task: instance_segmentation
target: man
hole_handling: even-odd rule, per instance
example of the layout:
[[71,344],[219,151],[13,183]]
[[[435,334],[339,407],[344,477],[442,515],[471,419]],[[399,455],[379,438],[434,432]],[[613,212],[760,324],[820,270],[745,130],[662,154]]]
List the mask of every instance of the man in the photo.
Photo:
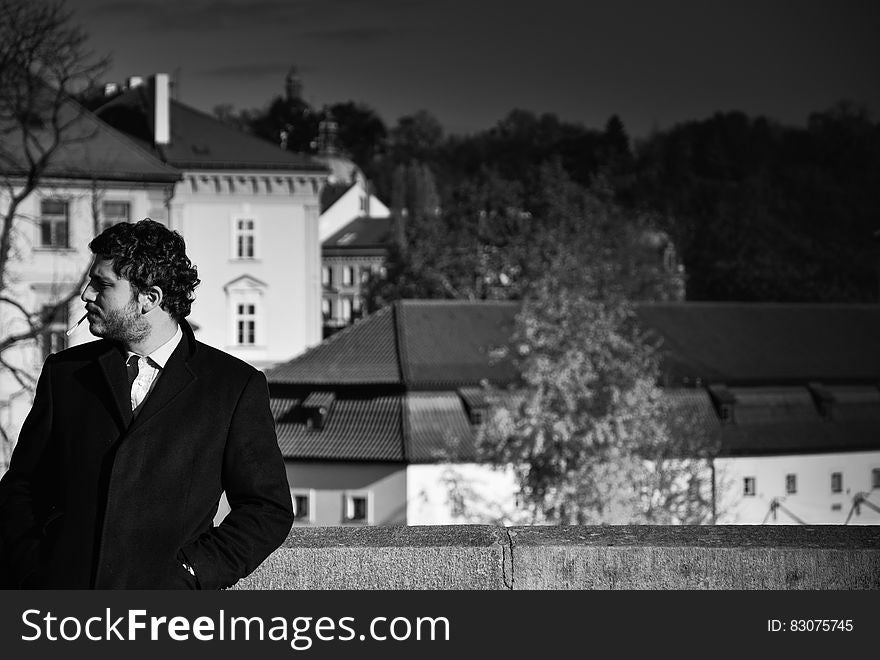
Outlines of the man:
[[[43,367],[32,408],[22,428],[8,471],[0,483],[0,532],[16,585],[25,587],[72,588],[226,588],[251,572],[284,540],[292,524],[291,498],[270,412],[265,376],[247,364],[196,340],[186,320],[199,277],[186,254],[183,237],[148,218],[138,223],[113,225],[89,243],[94,256],[83,298],[91,333],[103,338],[50,356]],[[232,509],[218,527],[212,523],[223,490]]]

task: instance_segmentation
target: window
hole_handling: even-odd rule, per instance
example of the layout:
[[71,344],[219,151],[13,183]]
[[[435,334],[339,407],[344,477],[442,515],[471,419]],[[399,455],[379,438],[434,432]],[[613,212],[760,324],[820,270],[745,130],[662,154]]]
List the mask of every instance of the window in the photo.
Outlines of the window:
[[353,267],[345,266],[342,270],[342,284],[346,286],[351,286],[353,282],[354,276],[354,271]]
[[371,521],[371,500],[369,492],[359,492],[355,493],[346,493],[344,496],[344,511],[343,522],[352,523],[369,524]]
[[333,283],[332,270],[329,266],[322,266],[322,285],[328,287],[332,286]]
[[323,320],[327,321],[331,318],[332,310],[332,301],[328,298],[322,298],[322,312]]
[[40,246],[55,248],[69,248],[69,205],[67,201],[46,199],[41,202],[40,235]]
[[254,345],[256,342],[256,305],[251,303],[246,303],[236,305],[237,315],[236,314],[237,343],[240,345]]
[[796,474],[787,474],[785,478],[785,486],[787,494],[795,494],[797,491],[797,481]]
[[872,485],[872,489],[876,488],[880,488],[880,468],[872,468],[872,476],[871,481]]
[[744,483],[743,496],[756,496],[756,481],[755,477],[744,477]]
[[255,257],[255,223],[253,219],[237,219],[235,227],[235,256],[239,259],[251,259]]
[[367,197],[362,195],[359,200],[360,211],[364,214],[367,210]]
[[362,302],[361,297],[356,295],[352,297],[352,309],[355,314],[360,314],[362,307]]
[[130,203],[122,201],[103,201],[102,206],[100,232],[114,225],[125,222],[130,222],[131,214]]
[[313,494],[310,490],[304,489],[292,489],[290,490],[294,516],[294,522],[299,523],[307,523],[314,522],[314,517],[312,508]]
[[[56,309],[54,314],[44,328],[39,338],[43,361],[51,354],[61,351],[67,347],[67,337],[66,332],[68,324],[68,312],[67,305],[62,305]],[[45,305],[42,309],[43,314],[49,314],[55,305]]]
[[341,319],[347,321],[351,320],[352,316],[352,299],[349,297],[344,297],[340,299],[340,303],[341,307],[340,314]]
[[365,284],[369,282],[371,276],[371,272],[370,268],[366,267],[360,267],[360,283]]
[[831,493],[842,493],[842,472],[832,472],[831,475]]

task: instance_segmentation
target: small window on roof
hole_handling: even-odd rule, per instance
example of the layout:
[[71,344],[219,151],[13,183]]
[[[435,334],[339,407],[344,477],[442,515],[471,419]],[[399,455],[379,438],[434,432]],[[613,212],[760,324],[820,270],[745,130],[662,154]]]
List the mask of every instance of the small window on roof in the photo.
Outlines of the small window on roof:
[[351,242],[356,238],[357,234],[354,232],[348,232],[337,240],[337,245],[343,245],[347,244]]

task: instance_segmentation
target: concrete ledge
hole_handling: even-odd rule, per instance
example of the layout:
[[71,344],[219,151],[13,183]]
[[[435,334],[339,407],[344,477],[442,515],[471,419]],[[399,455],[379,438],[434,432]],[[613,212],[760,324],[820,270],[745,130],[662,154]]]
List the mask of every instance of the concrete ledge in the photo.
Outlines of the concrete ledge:
[[399,589],[490,590],[637,589],[714,589],[827,590],[880,589],[880,526],[732,526],[700,527],[638,526],[606,527],[501,527],[469,525],[433,527],[350,527],[294,528],[285,543],[247,578],[239,582],[235,589]]

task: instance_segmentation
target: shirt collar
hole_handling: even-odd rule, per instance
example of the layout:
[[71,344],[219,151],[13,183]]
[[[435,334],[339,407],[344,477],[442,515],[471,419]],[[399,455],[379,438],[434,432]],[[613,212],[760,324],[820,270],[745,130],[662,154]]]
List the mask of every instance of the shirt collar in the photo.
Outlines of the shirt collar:
[[[181,340],[183,335],[180,325],[178,325],[175,333],[172,338],[156,349],[149,356],[141,356],[148,358],[160,368],[164,368],[168,360]],[[133,351],[128,351],[128,356],[137,355]]]

